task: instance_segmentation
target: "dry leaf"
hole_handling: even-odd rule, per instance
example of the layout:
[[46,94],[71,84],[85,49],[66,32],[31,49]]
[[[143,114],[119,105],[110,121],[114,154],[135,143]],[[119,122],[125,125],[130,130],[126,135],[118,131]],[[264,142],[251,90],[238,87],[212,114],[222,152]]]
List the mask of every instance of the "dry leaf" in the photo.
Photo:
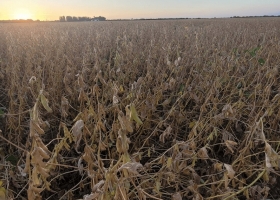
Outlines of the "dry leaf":
[[6,198],[6,190],[3,185],[3,181],[1,179],[0,181],[0,200],[5,200]]
[[171,134],[172,129],[171,126],[168,126],[165,130],[160,136],[159,138],[162,143],[165,143],[165,139],[166,139],[171,136],[172,132]]
[[118,114],[118,119],[120,123],[123,130],[126,130],[131,133],[133,132],[132,124],[128,117],[124,115],[122,111],[121,110]]
[[157,193],[157,194],[161,194],[160,193],[161,182],[158,180],[156,180],[156,184],[155,184],[154,188]]
[[221,163],[215,163],[214,165],[214,169],[218,172],[222,171],[223,164]]
[[75,149],[78,153],[78,150],[77,150],[79,146],[82,136],[82,130],[84,126],[84,124],[83,120],[80,120],[76,121],[76,122],[71,129],[72,135],[73,133],[73,138],[76,144]]
[[167,168],[169,168],[169,170],[172,164],[172,157],[169,157],[167,160]]
[[126,169],[133,174],[137,175],[139,174],[137,170],[140,168],[143,168],[142,164],[138,162],[129,162],[124,164],[117,170],[120,171],[122,169]]
[[182,200],[182,196],[181,196],[180,192],[176,192],[176,193],[172,195],[172,200]]
[[121,128],[118,132],[118,137],[116,143],[117,150],[119,153],[126,152],[129,148],[130,141],[129,138],[127,138],[126,134]]
[[96,193],[92,193],[89,195],[84,195],[83,200],[97,200],[100,195],[101,194]]
[[227,104],[223,107],[222,112],[223,113],[225,117],[229,117],[233,115],[233,113],[234,115],[233,110],[230,104]]
[[169,98],[165,100],[162,104],[162,106],[166,106],[171,102],[171,98]]
[[119,102],[118,98],[115,94],[113,97],[113,105],[120,103]]
[[206,159],[209,158],[206,147],[202,147],[204,148],[199,149],[198,154],[197,152],[198,157],[202,159]]
[[81,156],[78,161],[78,170],[81,176],[82,174],[83,176],[83,166],[82,162],[83,158]]
[[63,96],[61,99],[61,114],[64,118],[68,116],[69,105],[69,101]]
[[280,158],[280,157],[276,151],[271,147],[271,145],[266,142],[265,143],[265,148],[266,162],[266,166],[271,169],[273,167],[277,169],[279,168]]
[[231,165],[227,164],[224,163],[224,165],[227,171],[227,176],[231,179],[233,179],[235,174],[235,172],[232,167]]
[[269,156],[268,156],[266,152],[265,155],[266,166],[268,169],[272,169],[273,168],[271,163],[270,160]]
[[194,198],[192,199],[197,200],[204,200],[204,199],[201,194],[197,193],[196,193]]
[[140,118],[139,118],[134,104],[132,103],[130,106],[130,118],[134,120],[138,125],[142,125],[143,123]]
[[233,153],[234,153],[234,150],[233,150],[237,144],[236,142],[230,140],[226,140],[225,143],[228,149]]
[[43,106],[50,114],[52,111],[53,110],[49,107],[48,100],[43,94],[42,92],[40,95],[40,99]]
[[196,121],[193,121],[189,123],[189,128],[193,128],[196,124]]
[[38,123],[39,121],[39,126],[45,131],[49,130],[50,126],[49,122],[47,121],[42,121],[39,117]]

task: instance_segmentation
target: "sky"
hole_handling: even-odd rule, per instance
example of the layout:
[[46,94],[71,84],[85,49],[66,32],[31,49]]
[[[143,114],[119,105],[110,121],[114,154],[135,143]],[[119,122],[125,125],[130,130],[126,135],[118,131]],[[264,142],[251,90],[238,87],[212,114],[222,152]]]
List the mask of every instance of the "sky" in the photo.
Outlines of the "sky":
[[154,18],[182,18],[211,17],[251,16],[254,15],[280,15],[280,0],[137,0],[139,1],[133,0],[0,0],[0,20],[15,19],[25,19],[27,18],[35,20],[58,20],[60,16],[85,16],[89,17],[98,16],[103,16],[109,19]]

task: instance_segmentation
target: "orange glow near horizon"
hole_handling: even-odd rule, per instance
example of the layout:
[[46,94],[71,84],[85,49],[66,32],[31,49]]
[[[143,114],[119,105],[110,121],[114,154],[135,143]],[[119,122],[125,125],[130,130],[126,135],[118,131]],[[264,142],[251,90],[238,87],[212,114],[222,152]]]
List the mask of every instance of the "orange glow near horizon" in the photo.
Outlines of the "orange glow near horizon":
[[256,1],[252,4],[253,0],[247,1],[241,0],[237,0],[231,3],[226,1],[218,0],[209,1],[205,0],[196,1],[186,0],[151,0],[134,1],[128,0],[115,1],[104,0],[100,1],[94,0],[63,0],[59,1],[51,0],[46,1],[42,0],[0,0],[0,20],[28,19],[45,21],[54,20],[59,20],[59,16],[85,16],[90,17],[99,16],[103,16],[109,19],[154,18],[176,18],[219,17],[242,16],[269,15],[279,15],[280,0],[276,0]]
[[51,13],[51,15],[48,15],[47,9],[43,7],[35,5],[23,5],[22,1],[21,3],[20,1],[19,5],[14,4],[10,5],[9,6],[7,2],[6,8],[8,8],[1,11],[3,12],[0,12],[0,20],[25,20],[29,19],[36,20],[43,20],[41,21],[48,20],[55,20],[59,14],[54,13],[56,12]]

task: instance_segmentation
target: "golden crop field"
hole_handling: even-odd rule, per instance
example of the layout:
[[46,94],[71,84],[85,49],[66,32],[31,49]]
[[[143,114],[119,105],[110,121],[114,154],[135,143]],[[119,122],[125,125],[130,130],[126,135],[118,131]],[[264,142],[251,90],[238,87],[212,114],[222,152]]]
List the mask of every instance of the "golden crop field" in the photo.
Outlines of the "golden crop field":
[[280,154],[280,18],[248,18],[246,19],[198,19],[162,21],[117,21],[74,23],[48,23],[0,24],[0,157],[0,199],[58,200],[77,199],[91,200],[162,199],[184,200],[193,199],[280,199]]

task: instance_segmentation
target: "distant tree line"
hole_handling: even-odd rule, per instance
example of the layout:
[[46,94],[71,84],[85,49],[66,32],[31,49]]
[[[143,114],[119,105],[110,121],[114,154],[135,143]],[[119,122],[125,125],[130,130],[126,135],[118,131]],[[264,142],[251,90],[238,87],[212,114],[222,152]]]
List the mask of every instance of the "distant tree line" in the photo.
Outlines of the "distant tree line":
[[[55,22],[55,21],[66,22],[70,22],[89,21],[106,21],[106,18],[102,16],[96,17],[90,18],[92,17],[84,17],[66,16],[61,16],[60,15],[59,20],[52,21]],[[140,20],[170,20],[189,19],[212,19],[210,18],[142,18],[138,19],[120,19],[108,20],[111,21],[123,21]],[[37,20],[28,19],[24,20],[0,20],[0,23],[23,23],[36,22],[40,22],[40,20]],[[248,18],[267,17],[280,17],[280,15],[265,15],[261,16],[233,16],[229,18]],[[216,18],[215,16],[214,20]]]
[[229,18],[250,18],[263,17],[280,17],[280,15],[276,16],[278,15],[265,15],[261,16],[234,16]]
[[106,19],[106,18],[101,16],[97,17],[89,18],[91,17],[84,17],[68,16],[60,16],[59,19],[60,22],[71,22],[86,21],[105,21]]

